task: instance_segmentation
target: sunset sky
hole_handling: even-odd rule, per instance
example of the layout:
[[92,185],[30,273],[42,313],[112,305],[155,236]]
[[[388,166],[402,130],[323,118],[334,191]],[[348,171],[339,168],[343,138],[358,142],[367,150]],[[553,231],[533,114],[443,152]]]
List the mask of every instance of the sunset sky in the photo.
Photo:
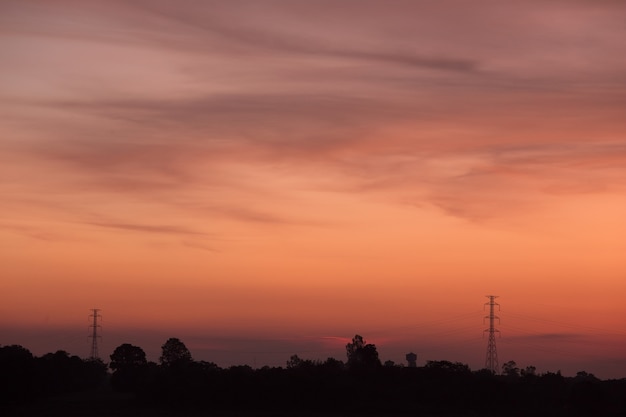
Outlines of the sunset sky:
[[573,375],[582,369],[603,378],[626,377],[626,4],[622,1],[442,1],[362,0],[166,1],[0,0],[0,345],[21,344],[37,355],[62,349],[82,357],[89,356],[88,319],[91,308],[103,309],[101,355],[105,360],[122,342],[138,345],[155,361],[166,338],[179,337],[195,358],[225,365],[282,366],[293,353],[308,359],[345,358],[345,344],[357,333],[377,346],[381,359],[405,363],[405,353],[416,352],[420,366],[428,360],[462,361],[477,370],[484,366],[487,341],[484,304],[489,294],[500,296],[498,360]]

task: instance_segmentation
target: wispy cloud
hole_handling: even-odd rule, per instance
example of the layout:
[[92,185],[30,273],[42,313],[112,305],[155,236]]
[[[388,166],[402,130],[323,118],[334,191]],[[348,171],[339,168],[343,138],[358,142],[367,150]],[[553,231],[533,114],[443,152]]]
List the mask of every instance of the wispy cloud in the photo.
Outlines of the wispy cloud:
[[178,226],[164,225],[127,224],[100,222],[87,222],[86,224],[99,227],[124,230],[124,231],[137,232],[142,232],[164,234],[186,235],[203,236],[211,236],[209,233],[201,232]]
[[507,336],[508,339],[522,340],[531,341],[538,341],[553,342],[562,341],[571,341],[583,339],[589,337],[589,335],[580,334],[576,333],[539,333],[541,334],[523,335],[517,335]]
[[[435,205],[451,215],[474,219],[489,218],[537,202],[536,194],[559,195],[613,191],[623,189],[624,143],[616,133],[626,128],[622,110],[625,64],[615,58],[623,48],[618,17],[624,11],[609,2],[574,2],[567,8],[536,2],[533,7],[486,1],[480,10],[462,2],[435,4],[399,1],[396,9],[371,1],[316,5],[277,1],[264,8],[255,3],[200,3],[136,2],[89,3],[63,14],[45,2],[35,2],[28,13],[15,1],[1,18],[12,41],[51,46],[70,63],[79,54],[88,54],[81,71],[44,53],[26,60],[7,41],[4,48],[16,58],[8,69],[4,106],[9,108],[10,123],[28,140],[6,138],[0,146],[14,155],[35,160],[48,171],[33,175],[36,181],[54,182],[59,187],[147,197],[169,193],[172,202],[187,199],[190,188],[235,189],[245,194],[262,185],[229,177],[221,168],[234,164],[257,166],[276,175],[306,176],[309,186],[345,192],[374,193],[382,191],[403,194],[402,203]],[[292,220],[268,208],[252,209],[239,207],[235,200],[212,206],[213,211],[247,222],[288,223]],[[15,89],[25,75],[46,80],[41,89]],[[315,170],[341,180],[316,182]],[[546,21],[544,17],[558,12],[561,19]],[[581,28],[592,38],[583,43]],[[37,62],[49,70],[37,71]],[[72,15],[80,24],[69,24]],[[584,18],[591,12],[598,20]]]
[[210,252],[216,253],[220,252],[220,251],[212,246],[196,241],[190,240],[182,240],[182,245],[190,248],[197,249]]
[[64,235],[57,232],[48,230],[44,227],[24,226],[12,224],[0,224],[0,230],[4,230],[13,233],[29,237],[35,239],[48,242],[65,241],[80,241],[80,239],[75,238]]
[[301,224],[305,221],[298,222],[270,213],[248,209],[243,207],[226,207],[214,206],[205,208],[207,211],[220,214],[227,217],[247,222],[277,224]]

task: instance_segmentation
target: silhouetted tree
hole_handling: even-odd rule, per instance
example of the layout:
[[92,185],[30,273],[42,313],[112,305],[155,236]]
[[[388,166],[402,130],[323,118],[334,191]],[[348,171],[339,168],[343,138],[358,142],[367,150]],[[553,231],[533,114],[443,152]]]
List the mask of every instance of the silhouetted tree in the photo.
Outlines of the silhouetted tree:
[[140,367],[147,365],[146,355],[142,348],[126,343],[124,343],[116,348],[110,356],[111,361],[109,367],[114,370],[121,370]]
[[425,368],[427,369],[440,371],[448,373],[467,374],[471,373],[471,370],[468,365],[460,362],[453,362],[445,360],[439,361],[434,361],[430,360],[426,362]]
[[587,371],[578,371],[574,379],[577,382],[590,382],[595,383],[600,381],[594,374],[586,372]]
[[538,376],[537,375],[536,372],[536,367],[534,366],[528,366],[525,368],[520,370],[520,373],[522,377],[528,377],[526,378]]
[[345,366],[343,362],[334,358],[330,357],[322,364],[322,366],[325,370],[334,371],[340,371],[344,370]]
[[73,387],[77,382],[74,377],[75,362],[81,359],[77,357],[72,358],[67,351],[59,350],[54,353],[48,353],[37,359],[39,375],[38,382],[43,385],[44,392],[51,393],[61,393],[71,391]]
[[101,384],[106,378],[107,374],[107,369],[108,365],[98,358],[89,358],[83,360],[83,376],[84,374],[83,382],[84,388],[95,388]]
[[354,355],[357,350],[363,348],[365,344],[365,342],[362,336],[357,334],[352,338],[352,341],[346,345],[346,351],[348,359],[349,360]]
[[203,397],[202,393],[207,394],[210,378],[205,363],[194,362],[190,352],[183,342],[176,338],[169,338],[162,346],[162,353],[159,359],[161,366],[152,386],[152,393],[157,401],[173,406],[191,405],[200,401]]
[[302,359],[296,354],[295,354],[290,357],[290,358],[286,363],[287,370],[288,369],[294,369],[299,367],[302,362]]
[[159,359],[162,366],[171,366],[187,364],[192,362],[192,357],[190,352],[182,341],[177,338],[169,338],[162,347],[162,354]]
[[520,376],[520,370],[517,366],[516,362],[511,360],[507,362],[502,365],[502,374],[506,376],[511,378],[515,378]]
[[37,373],[36,382],[38,387],[38,391],[43,395],[58,394],[72,392],[83,391],[94,388],[100,384],[106,375],[106,366],[102,361],[90,359],[85,360],[62,350],[52,353],[48,353],[36,359],[36,365]]
[[0,346],[0,404],[17,403],[27,400],[32,394],[32,381],[34,374],[35,361],[31,352],[27,349],[19,345]]
[[142,348],[126,343],[117,347],[110,356],[111,362],[109,366],[114,372],[111,378],[111,383],[113,388],[118,391],[125,392],[137,392],[141,386],[145,384],[147,373],[148,364],[145,353]]
[[570,394],[570,402],[574,404],[580,416],[588,416],[609,415],[608,411],[614,407],[609,406],[611,397],[607,389],[601,385],[601,381],[592,374],[584,371],[579,371],[573,379]]
[[375,345],[366,343],[362,336],[356,334],[350,343],[346,344],[346,351],[348,360],[347,365],[349,369],[375,369],[381,367],[381,363],[378,354],[377,350]]
[[537,382],[537,386],[536,395],[538,400],[545,407],[551,407],[560,408],[564,406],[567,387],[567,383],[560,370],[555,373],[553,372],[546,372],[541,375]]

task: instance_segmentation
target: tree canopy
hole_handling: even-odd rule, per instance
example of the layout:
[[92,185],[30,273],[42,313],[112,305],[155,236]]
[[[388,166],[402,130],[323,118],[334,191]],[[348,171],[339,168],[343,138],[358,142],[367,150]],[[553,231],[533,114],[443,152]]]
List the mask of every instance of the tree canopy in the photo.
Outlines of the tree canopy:
[[346,345],[347,361],[347,365],[349,369],[373,369],[382,366],[375,344],[367,344],[363,337],[357,334],[353,338],[351,342]]
[[123,369],[145,366],[147,363],[146,355],[142,348],[126,343],[124,343],[116,348],[110,356],[111,361],[109,367],[114,370]]
[[169,338],[162,347],[162,354],[159,359],[160,363],[165,366],[171,366],[184,364],[192,362],[192,357],[190,352],[184,343],[177,338]]

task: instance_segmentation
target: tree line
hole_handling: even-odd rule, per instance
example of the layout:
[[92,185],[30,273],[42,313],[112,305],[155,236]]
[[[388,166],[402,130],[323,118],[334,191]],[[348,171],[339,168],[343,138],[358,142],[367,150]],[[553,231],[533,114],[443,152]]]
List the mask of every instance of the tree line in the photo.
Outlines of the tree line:
[[[473,371],[465,363],[446,361],[427,361],[424,366],[399,366],[390,361],[381,362],[375,345],[367,343],[358,334],[346,346],[346,361],[330,358],[323,361],[304,359],[292,354],[283,367],[264,367],[257,370],[245,365],[222,368],[211,362],[194,360],[189,350],[181,340],[172,337],[163,344],[158,363],[148,361],[143,348],[126,343],[117,347],[111,355],[108,365],[99,360],[81,359],[61,351],[37,357],[21,346],[0,346],[1,398],[4,404],[17,404],[69,392],[92,390],[105,386],[132,397],[134,406],[175,410],[183,409],[218,413],[229,410],[251,413],[264,412],[270,413],[304,411],[323,414],[331,413],[352,414],[375,413],[384,414],[515,416],[535,415],[566,416],[626,416],[626,379],[602,381],[587,372],[580,372],[574,377],[565,377],[559,372],[537,373],[533,367],[519,369],[514,361],[505,362],[501,376],[484,369]],[[406,358],[415,361],[413,353]]]

